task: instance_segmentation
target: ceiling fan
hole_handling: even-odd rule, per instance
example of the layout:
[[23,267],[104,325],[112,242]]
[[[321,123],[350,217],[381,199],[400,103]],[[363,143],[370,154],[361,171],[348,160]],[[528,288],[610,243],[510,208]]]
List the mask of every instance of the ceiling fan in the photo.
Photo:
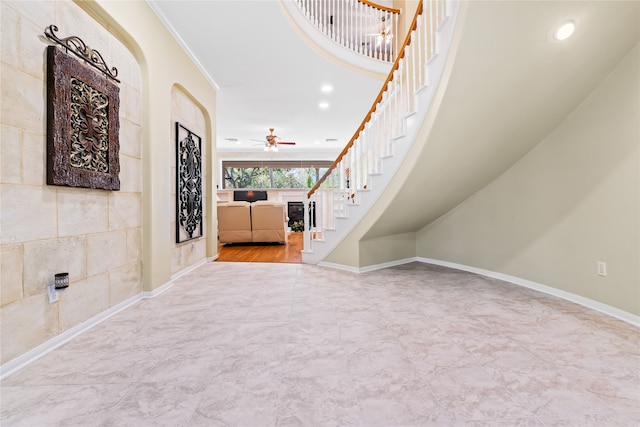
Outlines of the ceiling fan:
[[288,142],[280,141],[278,136],[273,134],[275,128],[269,128],[270,134],[266,136],[264,141],[252,139],[254,141],[261,142],[264,146],[264,152],[278,152],[278,145],[295,145],[295,142]]

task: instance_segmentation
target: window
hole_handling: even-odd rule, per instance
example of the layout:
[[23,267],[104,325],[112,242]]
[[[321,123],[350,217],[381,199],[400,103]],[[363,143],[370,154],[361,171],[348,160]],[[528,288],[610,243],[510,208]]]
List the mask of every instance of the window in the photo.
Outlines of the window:
[[261,162],[239,161],[222,161],[223,188],[280,188],[284,189],[299,188],[311,188],[323,175],[331,165],[332,161],[281,161]]

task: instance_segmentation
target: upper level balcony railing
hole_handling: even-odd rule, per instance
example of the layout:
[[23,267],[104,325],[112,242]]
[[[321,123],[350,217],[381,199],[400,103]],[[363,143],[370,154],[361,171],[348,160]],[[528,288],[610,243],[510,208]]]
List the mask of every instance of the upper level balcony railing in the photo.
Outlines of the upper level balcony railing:
[[397,32],[400,10],[375,4],[365,0],[294,0],[303,14],[315,27],[327,37],[344,47],[368,57],[391,63],[395,60],[395,56],[398,41]]

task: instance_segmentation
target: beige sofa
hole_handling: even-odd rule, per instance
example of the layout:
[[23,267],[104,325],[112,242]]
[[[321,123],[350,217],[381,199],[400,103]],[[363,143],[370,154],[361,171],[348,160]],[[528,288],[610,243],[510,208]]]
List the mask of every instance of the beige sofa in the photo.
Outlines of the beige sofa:
[[258,201],[253,203],[245,202],[233,202],[217,203],[219,239],[221,244],[230,243],[267,242],[287,243],[287,218],[284,204],[265,201]]
[[249,202],[229,202],[227,203],[219,203],[217,208],[218,218],[218,233],[220,243],[251,242],[251,215]]
[[287,235],[287,224],[288,220],[286,215],[284,203],[275,203],[267,201],[257,201],[251,204],[251,214],[252,242],[274,242],[285,243]]

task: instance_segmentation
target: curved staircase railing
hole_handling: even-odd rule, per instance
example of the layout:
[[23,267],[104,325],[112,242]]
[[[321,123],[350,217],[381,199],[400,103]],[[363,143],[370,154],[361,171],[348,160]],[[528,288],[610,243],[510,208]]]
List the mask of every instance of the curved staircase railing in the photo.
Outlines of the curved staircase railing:
[[333,41],[346,48],[365,56],[390,63],[395,59],[394,55],[397,50],[397,32],[400,10],[375,4],[366,0],[294,0],[302,13],[318,30]]
[[337,218],[347,217],[348,206],[359,204],[361,195],[371,190],[370,183],[372,177],[383,174],[382,165],[383,159],[394,156],[394,141],[405,135],[407,118],[416,112],[416,94],[429,83],[428,65],[437,53],[437,31],[448,15],[447,6],[449,0],[420,0],[419,4],[407,35],[402,44],[390,72],[372,106],[351,139],[327,171],[307,194],[305,214],[305,233],[303,253],[313,253],[314,242],[323,241],[328,230],[335,230]]

